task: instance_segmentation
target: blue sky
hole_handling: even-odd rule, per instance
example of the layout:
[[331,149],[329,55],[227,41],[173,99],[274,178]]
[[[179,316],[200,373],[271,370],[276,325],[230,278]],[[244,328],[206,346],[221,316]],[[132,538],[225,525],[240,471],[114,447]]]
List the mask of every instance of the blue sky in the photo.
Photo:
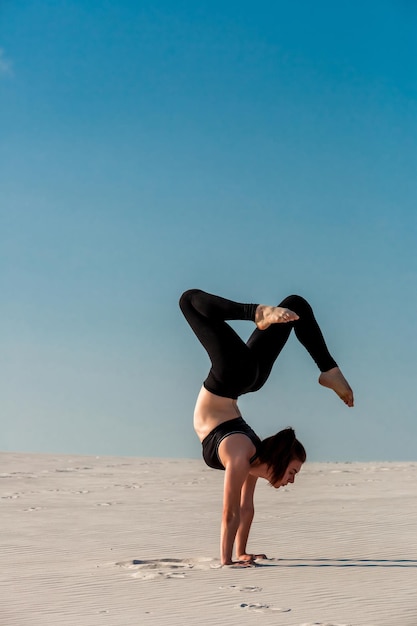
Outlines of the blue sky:
[[[262,437],[293,424],[312,460],[416,460],[417,420],[415,399],[417,338],[416,83],[416,6],[407,0],[356,2],[207,1],[27,2],[2,4],[0,11],[0,101],[2,125],[0,148],[0,269],[2,336],[1,450],[149,456],[200,457],[200,446],[191,426],[195,397],[208,369],[208,359],[182,318],[176,303],[183,290],[194,286],[240,301],[275,303],[289,293],[299,293],[310,299],[331,349],[356,393],[356,409],[348,410],[333,393],[318,386],[316,368],[292,337],[264,390],[240,400],[242,414]],[[249,323],[235,325],[245,337],[252,331]]]

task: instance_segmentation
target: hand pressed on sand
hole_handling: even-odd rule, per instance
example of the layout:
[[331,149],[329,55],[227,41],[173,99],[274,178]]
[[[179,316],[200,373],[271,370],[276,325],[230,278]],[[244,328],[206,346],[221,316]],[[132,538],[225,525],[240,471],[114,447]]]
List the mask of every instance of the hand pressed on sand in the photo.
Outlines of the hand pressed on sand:
[[267,556],[264,554],[245,554],[247,553],[238,556],[238,561],[248,561],[252,562],[256,560],[257,559],[267,559]]

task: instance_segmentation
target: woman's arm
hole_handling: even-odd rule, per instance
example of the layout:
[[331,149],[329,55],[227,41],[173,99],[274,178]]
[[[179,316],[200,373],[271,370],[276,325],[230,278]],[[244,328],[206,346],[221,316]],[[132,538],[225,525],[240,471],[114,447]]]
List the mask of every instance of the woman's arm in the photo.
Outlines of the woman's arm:
[[249,474],[250,466],[249,460],[253,454],[255,449],[253,444],[247,436],[243,434],[237,433],[227,437],[220,443],[219,450],[219,456],[225,468],[224,490],[223,503],[223,510],[221,528],[221,560],[222,564],[232,564],[233,547],[238,529],[241,522],[241,505],[242,489]]
[[240,510],[241,491],[248,474],[249,465],[247,459],[231,459],[226,467],[224,485],[223,509],[221,527],[221,564],[227,565],[233,564],[232,556],[233,552],[233,547],[238,529],[241,523]]
[[240,519],[240,524],[236,536],[236,554],[239,561],[246,561],[253,562],[256,558],[265,559],[267,558],[265,554],[257,554],[247,553],[247,544],[250,530],[254,514],[254,493],[257,481],[257,477],[248,475],[241,492]]
[[244,560],[253,555],[247,555],[246,551],[247,543],[252,522],[254,515],[254,505],[253,501],[257,478],[249,474],[246,479],[242,487],[240,505],[240,523],[236,535],[236,555],[239,560]]

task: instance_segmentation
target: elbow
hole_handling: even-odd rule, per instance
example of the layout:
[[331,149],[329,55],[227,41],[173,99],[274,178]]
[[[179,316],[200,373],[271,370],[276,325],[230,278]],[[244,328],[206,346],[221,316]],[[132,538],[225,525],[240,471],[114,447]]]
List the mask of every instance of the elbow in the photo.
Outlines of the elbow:
[[235,509],[225,508],[223,511],[222,517],[222,521],[225,525],[238,524],[240,520],[240,511]]
[[253,506],[243,506],[242,508],[241,506],[240,513],[241,517],[247,519],[251,519],[255,516],[254,515],[255,510]]

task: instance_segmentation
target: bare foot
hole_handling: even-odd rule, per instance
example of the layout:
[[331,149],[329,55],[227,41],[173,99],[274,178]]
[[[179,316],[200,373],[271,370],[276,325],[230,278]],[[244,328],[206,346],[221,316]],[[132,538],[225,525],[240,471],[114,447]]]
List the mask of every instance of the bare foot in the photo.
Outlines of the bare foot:
[[299,316],[294,312],[289,309],[281,307],[276,307],[264,305],[258,305],[255,315],[255,322],[259,330],[266,330],[271,324],[278,323],[285,323],[298,320]]
[[334,367],[326,372],[322,372],[319,377],[318,381],[321,385],[334,390],[337,394],[345,403],[348,407],[353,407],[354,405],[353,391],[344,377],[339,367]]

